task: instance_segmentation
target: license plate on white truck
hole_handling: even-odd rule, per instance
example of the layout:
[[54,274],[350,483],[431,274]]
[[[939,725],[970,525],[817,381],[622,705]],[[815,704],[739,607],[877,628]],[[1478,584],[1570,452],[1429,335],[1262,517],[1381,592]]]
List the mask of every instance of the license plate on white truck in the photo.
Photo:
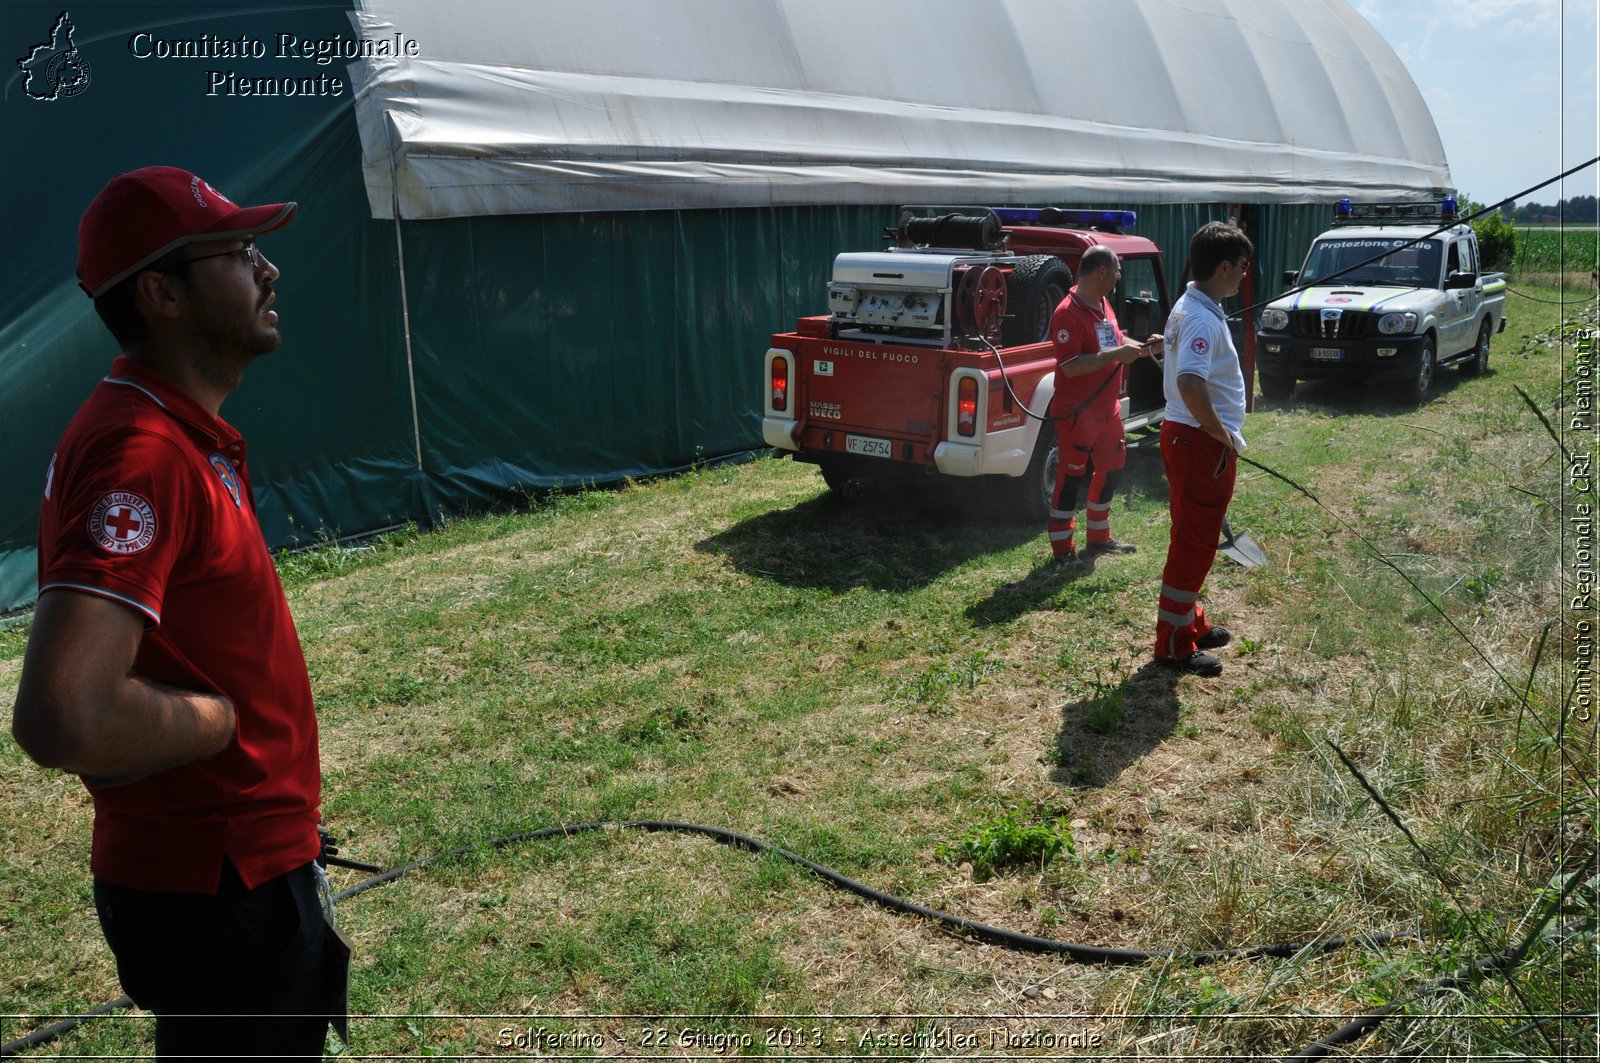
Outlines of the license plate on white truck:
[[847,435],[845,440],[847,453],[886,458],[892,458],[892,442],[887,439],[854,435]]

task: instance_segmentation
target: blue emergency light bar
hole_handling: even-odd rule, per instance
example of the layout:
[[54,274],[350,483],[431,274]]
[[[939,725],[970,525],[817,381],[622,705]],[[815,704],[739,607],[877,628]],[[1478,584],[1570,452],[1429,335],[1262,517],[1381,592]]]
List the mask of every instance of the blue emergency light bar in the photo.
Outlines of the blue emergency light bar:
[[[1043,208],[1052,211],[1053,216],[1050,224],[1067,223],[1091,227],[1132,228],[1137,222],[1137,213],[1130,210],[1065,209]],[[995,212],[1004,225],[1039,225],[1040,208],[997,208]]]
[[1359,222],[1373,223],[1436,220],[1446,221],[1456,218],[1458,211],[1456,198],[1451,195],[1443,197],[1438,203],[1418,202],[1361,204],[1353,203],[1349,197],[1340,198],[1335,204],[1335,223],[1340,224]]

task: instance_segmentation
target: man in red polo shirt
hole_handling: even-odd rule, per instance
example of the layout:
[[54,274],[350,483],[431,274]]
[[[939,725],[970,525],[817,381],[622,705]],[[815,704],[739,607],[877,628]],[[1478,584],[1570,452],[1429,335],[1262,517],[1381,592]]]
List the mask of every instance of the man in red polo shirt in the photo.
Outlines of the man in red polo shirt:
[[1086,250],[1080,259],[1078,281],[1052,314],[1051,341],[1058,362],[1049,412],[1057,430],[1059,465],[1047,525],[1054,561],[1078,564],[1075,513],[1087,485],[1087,558],[1104,553],[1132,553],[1136,547],[1111,535],[1110,505],[1125,463],[1125,440],[1120,411],[1124,366],[1149,353],[1161,354],[1161,336],[1151,336],[1149,347],[1124,339],[1109,300],[1120,278],[1120,261],[1109,247],[1097,245]]
[[137,1004],[155,1013],[157,1055],[321,1057],[329,1018],[340,1012],[348,953],[325,919],[317,879],[320,767],[312,694],[298,636],[257,520],[243,438],[218,413],[249,363],[281,343],[272,287],[279,274],[254,241],[293,220],[295,203],[240,208],[192,173],[152,166],[114,178],[91,203],[80,222],[78,277],[123,352],[68,425],[45,476],[39,538],[39,596],[13,714],[15,740],[37,763],[81,775],[96,808],[91,862],[97,911],[124,988]]

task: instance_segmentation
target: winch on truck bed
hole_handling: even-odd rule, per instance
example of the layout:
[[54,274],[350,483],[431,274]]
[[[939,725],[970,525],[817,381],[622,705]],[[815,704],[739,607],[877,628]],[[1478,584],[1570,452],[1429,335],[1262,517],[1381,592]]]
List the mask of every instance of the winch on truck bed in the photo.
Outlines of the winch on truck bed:
[[[1132,211],[1072,211],[1048,208],[905,208],[884,251],[840,253],[827,290],[828,314],[801,318],[793,332],[774,335],[766,360],[763,435],[768,444],[818,465],[831,488],[840,489],[879,479],[908,479],[933,474],[990,480],[1006,494],[1003,504],[1017,517],[1042,521],[1056,475],[1056,433],[1043,418],[1054,389],[1055,358],[1047,334],[1051,314],[1071,286],[1072,270],[1084,251],[1098,243],[1112,247],[1123,263],[1123,279],[1111,298],[1126,335],[1146,336],[1163,326],[1169,306],[1158,246],[1122,231],[1137,221]],[[1131,365],[1123,398],[1124,422],[1133,432],[1158,425],[1163,404],[1159,366],[1146,360]]]

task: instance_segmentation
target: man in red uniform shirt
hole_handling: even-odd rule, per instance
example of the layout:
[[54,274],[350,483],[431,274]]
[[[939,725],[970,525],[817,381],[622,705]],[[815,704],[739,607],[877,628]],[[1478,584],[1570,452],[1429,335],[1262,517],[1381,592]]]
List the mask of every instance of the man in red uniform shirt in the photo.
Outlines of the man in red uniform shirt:
[[1120,404],[1124,366],[1149,353],[1161,354],[1161,336],[1150,337],[1150,348],[1123,337],[1108,298],[1120,278],[1120,261],[1109,247],[1097,245],[1086,250],[1080,259],[1078,281],[1052,315],[1051,329],[1052,342],[1058,363],[1049,411],[1057,430],[1059,462],[1047,529],[1055,561],[1077,563],[1075,514],[1086,483],[1088,487],[1086,556],[1134,552],[1134,545],[1116,540],[1110,532],[1110,505],[1125,462],[1125,443]]
[[170,167],[150,167],[114,177],[89,206],[80,222],[78,276],[123,353],[68,425],[46,474],[40,521],[38,601],[14,709],[13,734],[37,763],[81,775],[96,807],[91,860],[97,911],[124,988],[137,1004],[155,1013],[157,1055],[321,1057],[329,1018],[339,1011],[348,953],[325,919],[317,879],[320,772],[312,694],[299,640],[256,516],[243,438],[218,413],[250,362],[280,345],[273,285],[280,271],[257,250],[254,239],[292,221],[295,203],[240,208],[195,175]]

